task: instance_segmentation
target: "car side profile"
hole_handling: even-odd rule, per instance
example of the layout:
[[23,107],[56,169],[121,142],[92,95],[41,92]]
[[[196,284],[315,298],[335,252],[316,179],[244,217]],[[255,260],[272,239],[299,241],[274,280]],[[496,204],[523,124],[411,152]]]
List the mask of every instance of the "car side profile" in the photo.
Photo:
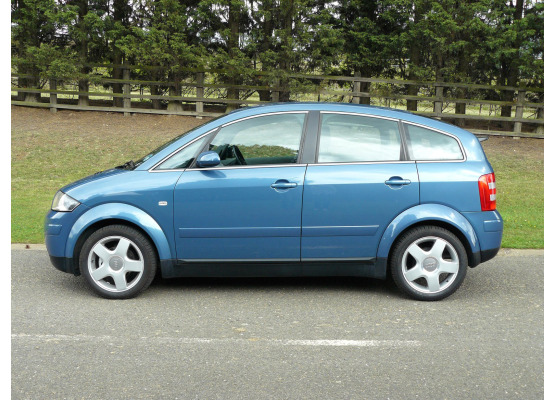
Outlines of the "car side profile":
[[467,269],[495,257],[500,247],[504,222],[496,209],[495,175],[478,139],[469,132],[452,125],[402,111],[370,106],[328,103],[289,103],[240,109],[213,120],[178,137],[140,159],[69,184],[57,192],[45,221],[45,241],[52,263],[58,270],[84,276],[91,288],[101,296],[114,299],[132,298],[150,285],[158,269],[164,278],[184,277],[353,276],[385,279],[390,274],[402,292],[417,300],[439,300],[453,294],[463,282]]

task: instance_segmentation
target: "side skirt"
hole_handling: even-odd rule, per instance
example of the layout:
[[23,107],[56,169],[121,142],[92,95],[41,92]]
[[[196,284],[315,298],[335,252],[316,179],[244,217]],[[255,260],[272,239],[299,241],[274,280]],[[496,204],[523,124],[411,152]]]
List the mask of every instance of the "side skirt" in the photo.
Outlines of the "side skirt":
[[182,277],[286,277],[323,276],[368,277],[382,279],[386,279],[386,258],[364,260],[333,260],[294,262],[270,261],[263,262],[259,261],[211,260],[206,262],[179,260],[161,260],[161,272],[163,278]]

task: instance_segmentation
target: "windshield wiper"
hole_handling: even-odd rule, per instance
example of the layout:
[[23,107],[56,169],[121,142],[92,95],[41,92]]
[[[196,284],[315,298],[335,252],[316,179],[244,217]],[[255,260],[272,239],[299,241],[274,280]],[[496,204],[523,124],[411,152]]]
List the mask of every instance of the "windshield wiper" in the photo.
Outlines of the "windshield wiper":
[[120,169],[129,169],[131,170],[135,168],[136,166],[134,161],[132,160],[130,160],[123,164],[115,167],[115,168]]

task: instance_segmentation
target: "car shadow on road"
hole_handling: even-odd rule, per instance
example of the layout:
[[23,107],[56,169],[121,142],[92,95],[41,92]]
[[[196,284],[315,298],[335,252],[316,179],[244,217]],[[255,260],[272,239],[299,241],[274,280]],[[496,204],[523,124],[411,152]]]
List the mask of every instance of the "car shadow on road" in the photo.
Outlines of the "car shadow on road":
[[238,278],[182,278],[164,279],[157,275],[149,291],[161,290],[166,291],[173,291],[192,290],[208,292],[209,291],[254,291],[279,292],[290,291],[295,292],[300,291],[343,291],[351,293],[373,293],[377,295],[400,296],[392,280],[383,280],[367,278],[353,277],[284,277]]

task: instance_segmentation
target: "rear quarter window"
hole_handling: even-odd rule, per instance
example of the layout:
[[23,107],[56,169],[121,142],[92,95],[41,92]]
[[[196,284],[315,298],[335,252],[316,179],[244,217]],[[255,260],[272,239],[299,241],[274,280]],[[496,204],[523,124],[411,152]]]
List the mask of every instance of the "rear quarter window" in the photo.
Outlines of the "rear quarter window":
[[456,160],[463,160],[464,158],[459,142],[453,137],[443,133],[415,125],[406,124],[407,140],[407,144],[410,160],[433,161]]

